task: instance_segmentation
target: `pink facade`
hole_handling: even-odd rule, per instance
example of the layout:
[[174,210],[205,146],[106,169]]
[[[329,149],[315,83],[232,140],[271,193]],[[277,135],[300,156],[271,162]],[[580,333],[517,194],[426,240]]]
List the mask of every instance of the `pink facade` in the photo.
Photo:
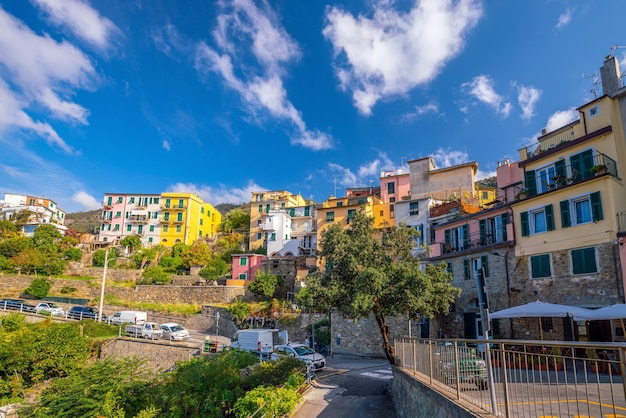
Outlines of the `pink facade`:
[[237,254],[233,255],[232,272],[232,280],[245,280],[246,284],[254,280],[256,273],[259,269],[263,261],[267,259],[267,256],[259,254]]
[[381,172],[380,183],[381,200],[386,203],[391,203],[410,198],[411,192],[410,177],[408,173],[404,173],[391,171]]

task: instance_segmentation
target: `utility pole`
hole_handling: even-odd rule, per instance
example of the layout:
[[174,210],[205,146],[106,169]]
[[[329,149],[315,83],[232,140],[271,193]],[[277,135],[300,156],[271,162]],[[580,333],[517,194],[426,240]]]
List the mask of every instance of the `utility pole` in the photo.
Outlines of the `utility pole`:
[[98,322],[102,322],[103,307],[104,299],[105,284],[108,264],[108,248],[105,252],[105,257],[103,273],[102,280],[101,289],[100,300],[98,318]]

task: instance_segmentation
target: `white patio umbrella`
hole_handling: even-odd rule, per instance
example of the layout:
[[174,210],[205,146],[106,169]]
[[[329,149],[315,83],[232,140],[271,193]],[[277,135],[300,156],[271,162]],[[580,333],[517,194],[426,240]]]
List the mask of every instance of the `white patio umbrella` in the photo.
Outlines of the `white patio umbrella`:
[[490,315],[490,319],[529,317],[538,317],[541,338],[543,341],[543,331],[540,317],[577,317],[577,315],[585,315],[591,310],[578,307],[536,301],[526,304],[505,309],[495,312]]
[[[574,316],[575,320],[579,321],[582,320],[610,320],[619,319],[621,324],[622,330],[626,330],[624,322],[624,318],[626,318],[626,304],[617,304],[597,309],[589,309],[588,312],[580,313]],[[615,340],[614,331],[612,324],[611,325],[611,333],[613,341]]]

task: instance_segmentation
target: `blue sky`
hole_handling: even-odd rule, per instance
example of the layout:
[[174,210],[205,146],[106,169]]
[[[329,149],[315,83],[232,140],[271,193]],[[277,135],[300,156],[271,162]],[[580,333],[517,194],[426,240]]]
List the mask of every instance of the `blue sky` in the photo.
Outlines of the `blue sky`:
[[576,118],[575,108],[592,99],[604,57],[614,52],[624,69],[626,49],[610,47],[626,44],[623,17],[626,4],[618,0],[589,1],[541,0],[302,1],[110,0],[0,0],[0,192],[44,196],[55,200],[64,211],[74,212],[100,208],[104,193],[160,193],[165,191],[196,192],[211,204],[249,202],[252,191],[285,189],[320,202],[351,187],[378,184],[380,171],[401,168],[410,160],[432,155],[439,168],[475,160],[479,165],[479,178],[493,175],[499,160],[518,160],[518,149],[534,141],[543,128],[556,128]]

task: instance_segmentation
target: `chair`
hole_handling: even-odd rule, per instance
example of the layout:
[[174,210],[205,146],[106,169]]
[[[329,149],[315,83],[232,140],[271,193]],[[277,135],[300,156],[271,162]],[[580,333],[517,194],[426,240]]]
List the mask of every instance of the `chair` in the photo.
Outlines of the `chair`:
[[577,169],[572,169],[572,176],[569,178],[567,180],[568,185],[570,185],[574,183],[578,180],[578,176],[579,172]]

